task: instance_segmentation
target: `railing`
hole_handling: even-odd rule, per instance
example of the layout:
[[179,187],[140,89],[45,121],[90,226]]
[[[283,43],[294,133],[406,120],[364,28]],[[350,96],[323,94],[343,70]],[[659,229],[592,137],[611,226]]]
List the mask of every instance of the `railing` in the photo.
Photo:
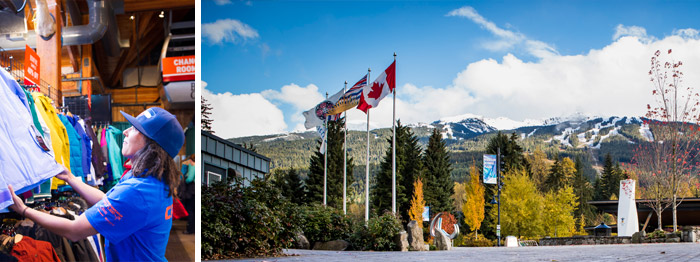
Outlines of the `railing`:
[[538,246],[538,242],[535,240],[519,240],[519,245],[522,246]]
[[20,85],[26,89],[33,91],[37,91],[42,93],[57,103],[61,103],[60,96],[58,90],[50,85],[46,81],[40,80],[39,86],[33,85],[24,85],[24,68],[23,61],[19,61],[19,59],[15,59],[10,52],[5,51],[4,49],[0,48],[0,66],[10,73],[13,77]]

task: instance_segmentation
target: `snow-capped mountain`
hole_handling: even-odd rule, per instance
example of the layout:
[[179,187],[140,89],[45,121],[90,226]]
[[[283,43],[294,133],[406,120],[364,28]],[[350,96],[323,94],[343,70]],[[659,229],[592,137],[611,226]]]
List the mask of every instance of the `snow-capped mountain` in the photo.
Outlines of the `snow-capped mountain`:
[[[534,136],[549,137],[548,141],[557,140],[563,145],[575,147],[586,146],[596,148],[600,146],[600,142],[617,135],[624,137],[632,144],[636,140],[643,139],[648,141],[653,140],[651,133],[640,117],[601,117],[578,114],[562,117],[556,117],[543,120],[534,120],[516,121],[504,117],[494,118],[486,118],[475,115],[468,114],[452,117],[446,117],[429,124],[421,123],[408,126],[415,128],[439,128],[443,134],[443,138],[456,140],[473,138],[480,135],[497,131],[504,131],[520,133],[522,139]],[[571,138],[573,134],[577,138]]]

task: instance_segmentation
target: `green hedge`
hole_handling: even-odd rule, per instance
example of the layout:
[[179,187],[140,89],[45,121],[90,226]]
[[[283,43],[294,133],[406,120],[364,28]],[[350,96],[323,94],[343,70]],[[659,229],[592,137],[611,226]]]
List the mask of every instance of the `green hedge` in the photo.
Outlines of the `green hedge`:
[[352,232],[352,221],[349,217],[344,215],[341,211],[331,207],[325,207],[321,205],[316,205],[310,206],[301,207],[300,219],[296,221],[306,237],[312,245],[316,242],[324,242],[341,239],[344,240],[348,240]]
[[378,217],[371,218],[367,223],[362,219],[353,219],[334,208],[319,206],[297,206],[281,196],[280,191],[267,181],[259,180],[252,181],[250,187],[243,187],[241,181],[233,180],[226,183],[221,182],[208,186],[202,187],[201,201],[202,259],[218,259],[280,256],[283,249],[291,246],[296,232],[303,232],[311,244],[341,239],[348,241],[351,249],[385,251],[397,249],[393,239],[403,229],[400,220],[390,212]]
[[353,229],[353,233],[350,238],[350,242],[353,248],[357,250],[392,251],[397,249],[397,245],[394,243],[394,239],[402,229],[402,226],[399,218],[390,212],[386,212],[382,216],[370,218],[365,225],[365,220],[356,220]]
[[241,181],[220,182],[207,187],[202,187],[201,202],[202,255],[204,259],[216,259],[249,257],[272,256],[280,255],[283,247],[288,247],[293,239],[293,233],[298,230],[298,224],[294,222],[299,216],[295,206],[282,198],[277,190],[264,181],[257,180],[252,182],[250,187],[242,187]]

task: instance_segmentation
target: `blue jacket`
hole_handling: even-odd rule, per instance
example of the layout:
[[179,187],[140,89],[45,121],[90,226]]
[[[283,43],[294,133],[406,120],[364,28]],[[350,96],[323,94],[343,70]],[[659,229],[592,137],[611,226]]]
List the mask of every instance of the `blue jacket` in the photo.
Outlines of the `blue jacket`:
[[46,143],[34,124],[26,94],[11,75],[4,69],[0,68],[0,208],[0,212],[7,212],[6,208],[13,204],[7,185],[12,185],[17,194],[30,190],[42,182],[49,179],[62,171],[63,167],[56,163],[51,149],[51,145]]
[[68,134],[70,147],[70,162],[71,172],[76,176],[84,177],[82,165],[82,142],[75,129],[71,123],[70,123],[65,115],[59,114],[58,115],[59,118],[64,125]]
[[67,116],[68,120],[72,125],[81,141],[81,151],[82,155],[81,157],[81,161],[83,172],[86,177],[90,175],[90,171],[92,158],[92,149],[90,144],[91,140],[84,130],[82,126],[79,122],[79,116],[71,116],[73,117]]

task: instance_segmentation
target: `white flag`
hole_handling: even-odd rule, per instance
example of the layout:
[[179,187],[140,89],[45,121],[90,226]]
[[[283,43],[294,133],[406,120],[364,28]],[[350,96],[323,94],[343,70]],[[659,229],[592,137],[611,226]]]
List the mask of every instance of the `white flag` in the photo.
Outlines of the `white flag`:
[[316,106],[302,113],[304,114],[305,120],[305,128],[309,129],[314,127],[321,126],[324,124],[326,118],[326,114],[333,108],[335,104],[340,98],[344,93],[342,89],[339,92],[328,98],[320,103]]

